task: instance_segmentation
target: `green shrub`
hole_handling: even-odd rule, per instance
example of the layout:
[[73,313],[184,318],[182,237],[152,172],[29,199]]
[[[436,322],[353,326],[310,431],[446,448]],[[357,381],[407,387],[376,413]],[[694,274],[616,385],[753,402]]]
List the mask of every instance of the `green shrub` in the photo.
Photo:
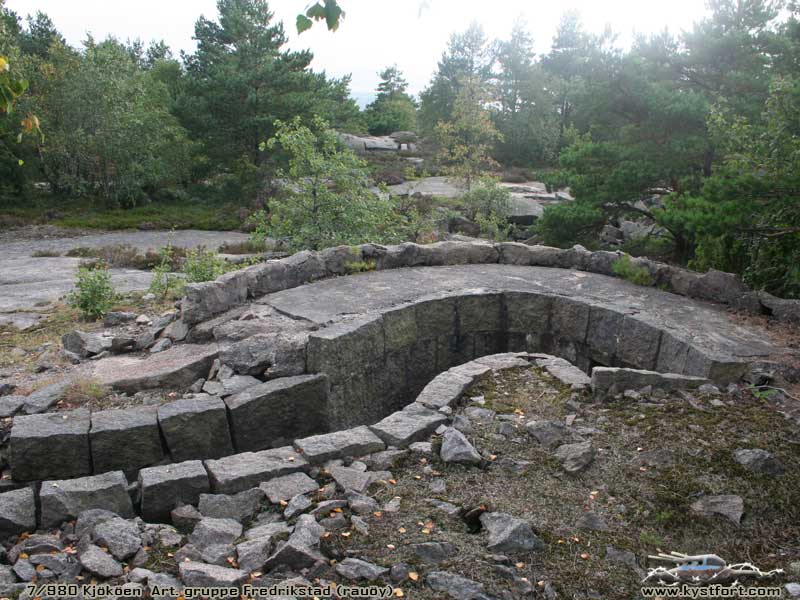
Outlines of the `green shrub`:
[[470,219],[475,219],[480,215],[489,216],[493,215],[499,218],[508,218],[511,212],[510,198],[510,192],[492,179],[482,179],[461,197],[461,201]]
[[161,299],[167,298],[171,292],[173,297],[181,296],[185,281],[184,277],[173,272],[176,259],[176,250],[172,245],[168,245],[158,251],[160,260],[153,269],[153,277],[148,291]]
[[370,241],[380,243],[390,240],[394,217],[391,202],[376,197],[370,189],[366,164],[349,150],[341,149],[337,135],[320,119],[314,119],[310,128],[302,124],[300,118],[287,123],[277,122],[277,134],[263,146],[273,151],[287,153],[289,167],[278,175],[287,181],[284,191],[269,201],[269,211],[257,211],[248,220],[254,227],[253,240],[261,240],[270,237],[283,242],[292,250],[309,249],[317,250],[343,244],[357,244]]
[[75,284],[75,288],[68,296],[69,305],[79,310],[85,318],[96,319],[101,317],[110,311],[116,296],[107,267],[103,265],[99,265],[94,268],[90,268],[83,266],[79,268]]
[[637,285],[644,286],[652,286],[654,281],[648,269],[643,266],[633,264],[631,257],[627,255],[623,255],[613,263],[612,270],[615,275]]
[[481,236],[489,239],[502,240],[508,239],[511,227],[508,223],[508,219],[511,214],[511,195],[507,188],[500,186],[494,179],[482,179],[466,193],[461,197],[461,202],[465,209],[468,217],[478,223],[481,229]]
[[581,244],[589,248],[596,244],[597,235],[607,219],[606,215],[598,208],[589,203],[578,201],[549,205],[544,210],[542,216],[538,218],[535,224],[535,229],[544,245],[566,248],[577,244]]
[[186,283],[197,283],[211,281],[223,274],[228,270],[228,264],[214,252],[201,248],[187,251],[186,258],[183,265],[182,271],[185,277]]

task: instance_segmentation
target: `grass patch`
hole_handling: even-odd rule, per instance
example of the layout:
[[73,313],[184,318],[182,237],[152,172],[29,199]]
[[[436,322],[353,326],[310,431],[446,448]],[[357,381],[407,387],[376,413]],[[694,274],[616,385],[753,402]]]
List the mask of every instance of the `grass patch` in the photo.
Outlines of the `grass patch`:
[[147,205],[128,209],[109,209],[86,200],[61,199],[45,194],[32,197],[26,206],[0,208],[0,224],[6,227],[45,223],[56,226],[85,229],[117,230],[142,228],[166,230],[170,229],[237,230],[242,224],[237,214],[240,204],[219,204],[201,201],[171,202],[154,202]]
[[61,253],[57,251],[53,250],[37,250],[30,255],[34,258],[60,257]]
[[617,276],[636,285],[645,286],[651,286],[655,283],[649,271],[646,267],[634,264],[629,255],[623,255],[612,263],[612,271]]
[[[68,257],[90,259],[104,263],[113,268],[128,268],[144,270],[151,270],[162,263],[164,253],[150,249],[143,253],[133,246],[120,244],[98,247],[74,247],[64,254]],[[179,269],[187,254],[187,249],[180,247],[170,247],[171,269],[174,271]]]
[[266,252],[272,250],[265,240],[254,240],[251,239],[239,242],[227,242],[218,247],[218,252],[224,254],[238,255],[245,254],[256,254]]
[[65,305],[60,304],[33,328],[22,332],[10,326],[0,326],[0,364],[11,366],[23,366],[32,370],[41,352],[37,352],[38,349],[49,343],[60,347],[61,336],[79,326],[85,331],[92,331],[100,328],[101,323],[86,323],[81,321],[79,312]]
[[375,260],[369,260],[365,261],[359,261],[349,262],[345,264],[345,269],[348,274],[354,274],[364,272],[373,271],[377,268],[377,264]]
[[101,384],[93,378],[82,377],[74,380],[64,393],[59,404],[59,408],[68,409],[77,408],[83,406],[96,409],[99,402],[111,393],[109,389]]

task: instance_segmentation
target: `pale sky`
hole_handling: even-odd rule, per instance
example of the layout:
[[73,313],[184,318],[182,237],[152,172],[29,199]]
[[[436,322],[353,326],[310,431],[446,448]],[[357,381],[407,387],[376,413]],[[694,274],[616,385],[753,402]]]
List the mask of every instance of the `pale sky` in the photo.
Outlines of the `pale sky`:
[[[352,74],[351,91],[360,100],[373,93],[379,79],[375,72],[395,62],[405,74],[412,93],[418,93],[429,81],[451,32],[464,30],[472,20],[479,21],[490,39],[507,37],[519,16],[526,20],[539,52],[546,52],[561,16],[567,9],[579,10],[586,30],[600,33],[608,23],[620,36],[620,45],[626,46],[634,32],[658,32],[666,27],[677,34],[707,13],[703,0],[547,0],[339,0],[346,15],[338,32],[331,33],[320,23],[298,37],[294,24],[296,16],[311,0],[274,0],[268,4],[278,19],[283,19],[293,49],[310,48],[315,54],[313,67],[335,76]],[[216,0],[6,0],[6,6],[23,16],[40,10],[49,14],[69,43],[77,46],[89,31],[97,38],[113,35],[120,39],[165,40],[177,55],[179,50],[193,51],[193,26],[200,14],[213,19],[216,15]]]

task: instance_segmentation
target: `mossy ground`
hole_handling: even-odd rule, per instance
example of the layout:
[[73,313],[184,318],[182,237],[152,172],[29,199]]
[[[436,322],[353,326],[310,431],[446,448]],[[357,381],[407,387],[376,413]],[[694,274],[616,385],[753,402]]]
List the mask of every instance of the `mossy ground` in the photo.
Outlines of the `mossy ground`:
[[[384,502],[396,496],[402,498],[401,510],[369,518],[370,536],[336,534],[332,546],[343,555],[357,556],[387,566],[406,561],[420,578],[400,584],[407,598],[442,598],[422,583],[430,570],[446,570],[482,582],[490,594],[514,588],[511,580],[486,559],[486,533],[471,533],[462,519],[449,517],[425,502],[432,497],[460,506],[488,505],[492,511],[506,512],[528,521],[547,545],[544,551],[510,557],[515,574],[528,580],[539,597],[548,581],[561,598],[601,598],[605,600],[629,600],[638,594],[642,572],[606,558],[607,547],[635,554],[639,570],[654,566],[646,557],[659,552],[716,553],[731,563],[749,561],[764,569],[783,568],[800,559],[800,442],[795,425],[776,412],[770,404],[744,393],[742,398],[699,396],[691,402],[677,395],[655,405],[628,400],[604,404],[570,400],[570,393],[533,368],[498,375],[473,387],[467,397],[483,396],[488,409],[517,415],[518,434],[502,439],[496,432],[499,421],[475,426],[469,437],[481,452],[496,456],[487,468],[448,466],[433,457],[408,459],[393,470],[397,482],[379,490],[377,496]],[[598,428],[602,432],[590,436],[597,453],[593,465],[578,475],[565,474],[551,455],[528,435],[521,424],[531,419],[563,419],[575,414],[575,426]],[[739,527],[722,517],[705,518],[693,514],[688,506],[702,494],[737,494],[744,499],[745,515]],[[732,460],[732,451],[742,447],[767,449],[783,462],[787,472],[781,477],[754,475]],[[459,549],[453,560],[439,565],[422,565],[408,545],[427,541],[448,541]],[[578,519],[588,510],[600,515],[611,528],[606,532],[579,530]],[[436,495],[428,485],[438,475],[446,481],[446,493]]]

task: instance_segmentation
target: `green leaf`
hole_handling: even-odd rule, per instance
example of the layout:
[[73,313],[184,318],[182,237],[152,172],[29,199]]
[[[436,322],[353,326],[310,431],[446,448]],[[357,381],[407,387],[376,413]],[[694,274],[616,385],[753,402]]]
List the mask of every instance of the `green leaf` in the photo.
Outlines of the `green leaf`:
[[21,159],[19,159],[18,162],[18,164],[20,167],[24,165],[25,163],[25,161]]
[[324,19],[327,15],[325,7],[319,3],[317,3],[309,8],[306,13],[306,16],[313,19],[318,20]]
[[336,0],[326,0],[325,3],[326,20],[327,26],[330,31],[336,31],[339,26],[340,20],[344,15]]
[[309,18],[302,14],[298,14],[296,23],[298,34],[300,34],[312,27],[313,22]]

